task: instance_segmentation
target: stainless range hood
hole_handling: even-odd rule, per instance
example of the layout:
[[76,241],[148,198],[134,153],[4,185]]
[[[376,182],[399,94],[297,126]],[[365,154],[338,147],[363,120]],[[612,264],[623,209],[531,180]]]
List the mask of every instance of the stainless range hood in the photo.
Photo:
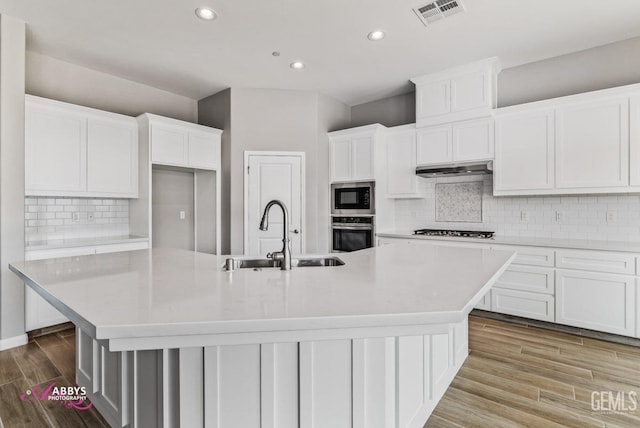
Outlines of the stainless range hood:
[[416,174],[421,177],[429,178],[438,177],[450,177],[459,176],[478,175],[493,174],[493,161],[482,161],[484,162],[465,163],[431,166],[420,166],[416,168]]

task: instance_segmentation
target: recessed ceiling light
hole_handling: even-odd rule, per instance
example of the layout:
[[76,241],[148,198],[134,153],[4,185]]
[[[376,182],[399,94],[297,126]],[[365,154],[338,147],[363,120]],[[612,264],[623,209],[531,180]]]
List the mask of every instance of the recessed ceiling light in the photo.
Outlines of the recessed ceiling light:
[[378,30],[377,30],[370,32],[367,36],[369,40],[373,41],[377,41],[383,39],[385,36],[386,35],[384,31]]
[[298,70],[302,69],[306,66],[305,65],[303,62],[299,61],[296,61],[290,64],[291,69],[292,68]]
[[195,11],[196,17],[197,15],[200,19],[207,20],[214,20],[217,16],[216,12],[209,8],[203,7],[199,8],[198,7]]

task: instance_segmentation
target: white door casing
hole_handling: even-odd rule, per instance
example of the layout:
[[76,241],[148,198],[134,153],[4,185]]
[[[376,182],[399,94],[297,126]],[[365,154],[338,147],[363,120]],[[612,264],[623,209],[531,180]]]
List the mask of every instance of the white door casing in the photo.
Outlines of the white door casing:
[[245,156],[244,172],[245,176],[244,197],[244,254],[263,257],[269,252],[282,250],[283,218],[280,208],[276,206],[272,207],[269,214],[269,227],[267,231],[258,230],[262,214],[267,203],[274,199],[281,200],[287,207],[290,219],[290,245],[292,254],[297,255],[302,254],[304,247],[304,173],[305,157],[303,152],[254,152],[246,151]]

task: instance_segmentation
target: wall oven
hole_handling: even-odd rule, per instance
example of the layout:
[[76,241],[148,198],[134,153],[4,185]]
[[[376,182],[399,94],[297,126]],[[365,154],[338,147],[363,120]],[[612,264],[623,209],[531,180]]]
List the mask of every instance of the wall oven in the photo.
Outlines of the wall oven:
[[372,247],[374,243],[375,235],[374,216],[352,217],[334,216],[332,219],[332,252],[349,252]]
[[374,188],[375,182],[354,182],[352,183],[337,183],[331,185],[331,213],[334,215],[371,215],[375,214]]

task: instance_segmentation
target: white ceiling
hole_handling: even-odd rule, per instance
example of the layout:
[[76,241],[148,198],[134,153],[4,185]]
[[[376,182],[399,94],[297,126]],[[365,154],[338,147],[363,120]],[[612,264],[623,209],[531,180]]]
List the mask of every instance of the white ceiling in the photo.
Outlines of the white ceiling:
[[[463,0],[467,11],[425,28],[410,8],[420,3],[413,0],[15,0],[0,0],[0,12],[24,19],[28,25],[27,45],[30,50],[194,98],[200,99],[229,87],[279,88],[318,91],[352,105],[405,92],[409,89],[409,78],[495,55],[500,57],[505,68],[634,37],[640,35],[640,0]],[[205,22],[195,17],[194,8],[208,5],[219,13],[217,21]],[[370,42],[366,33],[379,28],[388,32],[384,41]],[[290,62],[299,59],[308,65],[303,71],[289,69]],[[280,58],[270,55],[275,50],[282,52]]]

